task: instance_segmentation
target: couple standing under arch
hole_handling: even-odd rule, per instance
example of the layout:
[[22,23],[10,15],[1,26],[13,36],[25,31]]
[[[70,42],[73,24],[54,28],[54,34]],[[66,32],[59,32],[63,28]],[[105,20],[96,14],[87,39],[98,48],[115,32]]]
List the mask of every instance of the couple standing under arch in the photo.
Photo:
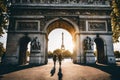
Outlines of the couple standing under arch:
[[58,54],[53,54],[53,57],[54,66],[55,68],[56,64],[57,59],[59,63],[59,67],[61,67],[62,58],[62,54],[60,53]]

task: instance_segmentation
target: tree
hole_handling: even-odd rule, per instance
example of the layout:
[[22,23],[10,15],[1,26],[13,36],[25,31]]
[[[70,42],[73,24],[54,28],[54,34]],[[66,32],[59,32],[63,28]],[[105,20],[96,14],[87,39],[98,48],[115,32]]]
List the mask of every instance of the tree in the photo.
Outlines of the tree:
[[0,42],[0,57],[2,57],[3,53],[4,55],[5,50],[3,46],[3,43]]
[[97,58],[97,51],[94,51],[94,54]]
[[57,55],[62,53],[62,50],[61,49],[57,49],[53,51],[54,52],[52,53]]
[[30,56],[30,52],[28,51],[26,51],[26,56],[29,57]]
[[72,54],[69,50],[65,50],[62,54],[64,58],[70,58]]
[[71,57],[72,55],[72,53],[68,50],[66,50],[62,51],[61,49],[57,49],[53,51],[53,54],[60,55],[58,54],[62,54],[62,57],[67,58]]
[[1,37],[3,33],[4,35],[3,29],[6,28],[7,24],[8,24],[8,20],[7,9],[7,0],[0,0],[0,35]]
[[50,51],[48,51],[48,58],[52,58],[53,57],[53,53]]
[[116,58],[120,58],[120,52],[119,51],[115,51],[114,53]]
[[112,28],[113,34],[113,38],[114,42],[119,42],[118,38],[120,37],[120,0],[112,0],[111,5],[112,9],[111,16]]

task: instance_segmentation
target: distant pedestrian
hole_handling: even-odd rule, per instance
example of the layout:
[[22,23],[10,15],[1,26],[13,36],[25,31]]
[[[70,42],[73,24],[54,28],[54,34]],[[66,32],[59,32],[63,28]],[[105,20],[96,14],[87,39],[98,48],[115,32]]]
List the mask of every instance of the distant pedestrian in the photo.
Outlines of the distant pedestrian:
[[55,54],[53,54],[53,55],[54,67],[56,66],[57,55]]
[[59,54],[58,55],[59,66],[61,67],[62,57],[61,53]]

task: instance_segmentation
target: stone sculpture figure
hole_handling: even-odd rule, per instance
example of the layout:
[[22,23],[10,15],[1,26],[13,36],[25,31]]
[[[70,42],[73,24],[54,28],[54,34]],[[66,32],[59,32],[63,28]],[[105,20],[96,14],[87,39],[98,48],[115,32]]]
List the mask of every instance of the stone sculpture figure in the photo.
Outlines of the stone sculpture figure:
[[31,45],[32,50],[41,50],[41,46],[39,41],[38,38],[39,37],[36,37],[32,40]]
[[85,50],[92,50],[93,42],[91,39],[92,38],[87,37],[84,42]]

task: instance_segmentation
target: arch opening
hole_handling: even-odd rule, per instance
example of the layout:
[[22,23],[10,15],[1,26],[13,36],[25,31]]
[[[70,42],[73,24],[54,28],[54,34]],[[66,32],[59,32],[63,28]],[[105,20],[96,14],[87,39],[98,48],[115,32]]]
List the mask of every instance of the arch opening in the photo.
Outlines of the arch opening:
[[107,62],[106,55],[105,51],[104,42],[101,38],[96,38],[94,41],[96,46],[96,50],[95,53],[97,61],[96,59],[96,61],[99,63],[106,64]]
[[[70,51],[71,53],[74,53],[74,46],[76,46],[73,44],[77,41],[75,41],[75,33],[76,33],[76,30],[75,27],[72,25],[73,24],[65,20],[62,19],[59,19],[52,22],[48,25],[48,27],[46,28],[46,31],[48,35],[47,37],[50,35],[51,32],[55,31],[55,30],[63,30],[66,31],[67,33],[69,33],[70,36],[71,36],[71,41],[72,41],[71,43],[67,44],[67,46],[65,45],[65,47],[68,47],[68,45],[70,46],[72,46],[72,50],[71,51],[70,50],[67,50],[67,48],[66,48],[67,51]],[[60,36],[62,36],[62,31],[60,32]],[[49,45],[49,41],[48,44],[47,44],[48,48],[50,47],[48,46]],[[61,44],[58,45],[61,46],[62,42],[58,42],[61,43]],[[58,32],[57,31],[55,35],[57,35]],[[67,39],[69,43],[70,39]],[[69,45],[69,44],[72,44],[72,45]],[[60,49],[60,47],[59,48]],[[62,38],[61,39],[62,39]],[[49,49],[48,49],[49,50]]]
[[[72,37],[70,33],[66,30],[59,28],[56,29],[52,30],[48,36],[49,41],[48,42],[48,51],[52,51],[52,52],[56,49],[61,49],[62,45],[61,47],[62,43],[62,32],[64,34],[63,37],[64,37],[63,42],[64,45],[63,45],[66,50],[69,50],[72,54],[73,50],[73,45],[74,47]],[[68,46],[68,44],[69,44],[69,45]]]
[[19,56],[18,63],[19,65],[23,65],[27,63],[28,63],[29,59],[28,61],[28,58],[30,51],[28,51],[28,46],[30,46],[30,43],[31,39],[27,36],[25,36],[21,38],[19,42]]

